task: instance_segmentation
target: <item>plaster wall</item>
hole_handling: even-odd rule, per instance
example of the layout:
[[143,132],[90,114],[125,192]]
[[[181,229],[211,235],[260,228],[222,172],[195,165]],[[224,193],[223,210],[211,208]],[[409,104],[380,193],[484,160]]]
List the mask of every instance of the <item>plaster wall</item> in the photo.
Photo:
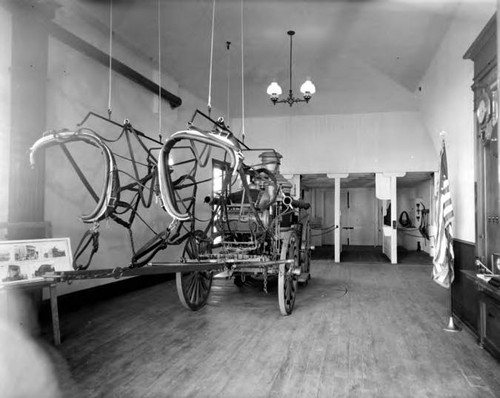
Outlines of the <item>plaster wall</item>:
[[[251,147],[267,146],[276,148],[283,156],[281,168],[282,174],[345,173],[431,171],[436,168],[434,149],[431,141],[422,123],[418,112],[387,112],[362,114],[264,118],[250,118],[245,120],[246,142]],[[235,119],[232,125],[241,126],[241,120]]]
[[11,89],[10,85],[11,77],[10,71],[11,63],[10,51],[11,39],[11,18],[9,13],[4,8],[0,7],[0,53],[4,55],[0,59],[0,181],[2,181],[0,188],[0,222],[6,222],[8,218],[8,187],[10,164],[9,147],[10,149],[10,136],[9,138],[11,109],[10,102],[10,93]]
[[470,242],[475,242],[474,165],[474,141],[473,96],[471,88],[473,76],[473,63],[469,60],[464,60],[463,55],[495,12],[496,2],[481,2],[481,6],[473,2],[463,2],[459,6],[455,17],[438,51],[420,85],[421,120],[431,140],[434,151],[434,168],[438,169],[442,130],[446,133],[444,137],[446,144],[450,187],[455,216],[454,233],[456,238]]

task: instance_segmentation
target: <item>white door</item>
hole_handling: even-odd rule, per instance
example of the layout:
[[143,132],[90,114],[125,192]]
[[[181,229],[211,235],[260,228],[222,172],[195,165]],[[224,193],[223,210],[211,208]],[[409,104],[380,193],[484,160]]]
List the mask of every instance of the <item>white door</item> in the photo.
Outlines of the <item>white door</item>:
[[[396,219],[397,209],[397,186],[396,181],[397,177],[403,177],[406,173],[376,173],[376,196],[384,202],[384,207],[382,207],[382,213],[387,216],[387,220],[382,227],[383,235],[383,253],[387,255],[393,264],[397,264],[397,223]],[[390,205],[390,213],[389,210],[389,203]],[[384,209],[385,205],[388,207]]]
[[376,246],[377,238],[377,206],[374,188],[346,188],[341,190],[341,245],[348,245]]

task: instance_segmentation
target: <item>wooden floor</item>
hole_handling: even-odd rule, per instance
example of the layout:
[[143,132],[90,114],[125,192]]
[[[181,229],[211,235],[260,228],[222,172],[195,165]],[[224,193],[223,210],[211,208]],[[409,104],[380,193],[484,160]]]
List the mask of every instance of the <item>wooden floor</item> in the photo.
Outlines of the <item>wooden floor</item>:
[[[390,263],[389,259],[382,251],[382,246],[364,245],[343,245],[340,258],[340,262],[369,263]],[[399,246],[397,249],[397,260],[398,264],[427,265],[432,265],[432,259],[429,254],[423,251],[409,250]],[[318,260],[334,259],[334,245],[323,245],[321,246],[317,246],[312,252],[312,258]]]
[[374,397],[500,397],[500,363],[478,347],[470,332],[451,333],[443,331],[449,320],[448,303],[449,291],[431,282],[429,265],[410,265],[334,263],[330,260],[315,260],[312,265],[312,279],[308,286],[300,286],[293,315],[286,317],[280,316],[275,287],[267,295],[256,287],[248,286],[238,287],[224,279],[215,281],[209,305],[197,313],[185,310],[178,301],[173,280],[123,295],[63,316],[61,320],[62,344],[55,353],[71,375],[63,386],[71,397]]

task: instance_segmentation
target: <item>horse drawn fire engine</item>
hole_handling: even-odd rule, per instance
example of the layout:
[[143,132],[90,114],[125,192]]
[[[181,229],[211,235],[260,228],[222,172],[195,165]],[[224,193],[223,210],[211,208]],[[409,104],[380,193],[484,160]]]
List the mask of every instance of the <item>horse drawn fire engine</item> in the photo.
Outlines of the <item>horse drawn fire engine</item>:
[[[105,183],[101,195],[91,192],[97,207],[82,218],[82,222],[93,225],[87,234],[87,242],[79,245],[75,258],[79,257],[81,248],[93,247],[90,259],[96,250],[97,229],[101,220],[110,219],[129,229],[141,204],[147,209],[152,200],[145,200],[144,190],[149,187],[150,193],[157,196],[161,205],[171,218],[170,224],[138,250],[134,249],[130,266],[110,269],[87,270],[88,266],[74,265],[75,271],[48,273],[44,277],[62,281],[80,279],[155,274],[175,272],[177,290],[181,303],[190,310],[198,310],[206,305],[215,273],[223,272],[240,287],[248,277],[260,279],[266,292],[268,282],[277,281],[280,313],[288,316],[293,310],[299,282],[306,284],[310,277],[310,245],[309,204],[292,197],[292,186],[279,172],[281,155],[273,149],[250,149],[234,135],[221,119],[215,121],[197,110],[187,129],[174,133],[159,147],[158,156],[152,156],[153,150],[144,145],[145,135],[132,127],[128,120],[121,126],[130,146],[130,137],[138,140],[146,153],[147,165],[145,175],[140,176],[134,163],[135,178],[132,183],[120,185],[120,171],[109,143],[93,130],[82,127],[84,120],[75,131],[48,132],[31,147],[30,160],[34,165],[36,152],[44,147],[61,145],[88,190],[90,186],[65,146],[73,142],[83,142],[99,149],[105,161]],[[170,245],[184,244],[182,258],[177,262],[153,261],[156,253]],[[201,128],[193,123],[198,115],[209,127]],[[129,219],[124,221],[123,214],[129,212]]]

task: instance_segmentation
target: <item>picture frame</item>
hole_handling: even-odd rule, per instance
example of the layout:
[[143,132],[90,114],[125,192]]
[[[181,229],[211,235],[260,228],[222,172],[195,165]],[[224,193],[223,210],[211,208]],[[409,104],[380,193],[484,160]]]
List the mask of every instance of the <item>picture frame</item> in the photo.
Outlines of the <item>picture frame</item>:
[[71,250],[70,238],[53,238],[49,239],[23,240],[0,241],[0,284],[8,284],[23,283],[43,280],[44,274],[48,273],[64,271],[72,271],[73,256]]

